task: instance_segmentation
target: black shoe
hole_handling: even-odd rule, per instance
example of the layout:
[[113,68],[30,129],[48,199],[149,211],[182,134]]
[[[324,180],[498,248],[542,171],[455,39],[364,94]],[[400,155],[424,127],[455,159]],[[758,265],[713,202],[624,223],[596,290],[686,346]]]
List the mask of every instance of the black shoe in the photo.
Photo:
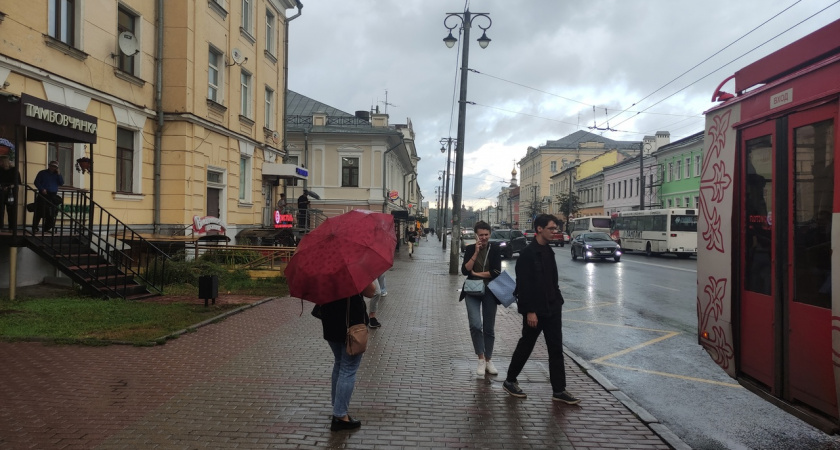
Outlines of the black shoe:
[[512,396],[519,398],[526,398],[528,394],[526,394],[521,390],[516,382],[511,382],[506,380],[503,384],[503,389],[507,392]]
[[567,404],[573,405],[581,402],[581,400],[572,396],[571,394],[566,391],[561,391],[563,392],[553,394],[552,399],[554,401],[558,401],[563,402]]
[[381,323],[374,317],[371,317],[369,320],[369,325],[367,325],[371,328],[379,328],[381,327]]
[[336,431],[349,430],[356,429],[361,427],[361,421],[352,419],[348,414],[348,421],[341,420],[341,419],[334,416],[332,417],[331,426],[331,431]]

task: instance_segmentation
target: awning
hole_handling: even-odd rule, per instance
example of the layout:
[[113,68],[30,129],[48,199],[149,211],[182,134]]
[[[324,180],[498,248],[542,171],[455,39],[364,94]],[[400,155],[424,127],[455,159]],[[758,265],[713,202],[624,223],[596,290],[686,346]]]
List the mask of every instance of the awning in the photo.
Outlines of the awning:
[[297,179],[304,180],[308,178],[308,170],[302,167],[292,164],[264,163],[262,166],[262,178],[271,177],[276,177],[282,179]]
[[66,106],[44,100],[22,93],[16,102],[12,96],[0,101],[0,123],[7,125],[14,125],[27,127],[26,140],[44,142],[96,143],[97,118]]

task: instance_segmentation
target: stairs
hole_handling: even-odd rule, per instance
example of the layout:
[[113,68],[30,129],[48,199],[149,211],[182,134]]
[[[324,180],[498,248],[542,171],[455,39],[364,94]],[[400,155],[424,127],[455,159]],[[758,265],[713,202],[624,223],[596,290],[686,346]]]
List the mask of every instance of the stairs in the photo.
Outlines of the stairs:
[[[59,207],[54,233],[33,232],[28,229],[24,231],[23,238],[27,247],[51,263],[89,294],[106,298],[141,299],[162,294],[164,279],[165,264],[170,257],[92,201],[86,191],[64,192],[64,204]],[[35,196],[40,194],[26,186]]]

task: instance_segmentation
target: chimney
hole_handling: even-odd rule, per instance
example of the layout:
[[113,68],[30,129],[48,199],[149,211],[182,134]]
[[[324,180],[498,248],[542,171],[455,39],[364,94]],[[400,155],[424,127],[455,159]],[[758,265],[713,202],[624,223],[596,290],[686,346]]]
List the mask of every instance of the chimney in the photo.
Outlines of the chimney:
[[370,120],[370,114],[368,111],[360,110],[355,112],[355,117],[369,122]]

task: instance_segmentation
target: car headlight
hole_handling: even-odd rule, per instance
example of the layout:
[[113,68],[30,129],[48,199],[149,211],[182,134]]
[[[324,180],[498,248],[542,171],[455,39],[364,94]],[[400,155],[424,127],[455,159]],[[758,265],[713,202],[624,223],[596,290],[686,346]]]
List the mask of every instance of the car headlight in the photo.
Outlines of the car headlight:
[[499,245],[501,247],[505,247],[507,244],[507,242],[500,242]]
[[592,246],[589,244],[585,244],[584,247],[585,249],[590,250],[592,249]]

